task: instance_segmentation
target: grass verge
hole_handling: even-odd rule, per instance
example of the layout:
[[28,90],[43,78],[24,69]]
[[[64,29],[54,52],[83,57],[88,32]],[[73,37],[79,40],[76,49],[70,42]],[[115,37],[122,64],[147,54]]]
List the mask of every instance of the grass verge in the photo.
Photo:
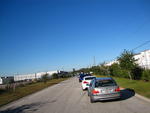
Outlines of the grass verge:
[[58,79],[54,79],[47,81],[46,85],[44,82],[38,82],[30,84],[20,87],[16,88],[15,92],[11,91],[4,91],[0,93],[0,106],[2,106],[11,102],[18,99],[28,95],[36,92],[45,88],[53,85],[56,84],[60,83],[60,82],[65,80],[68,78],[62,78]]
[[[132,89],[137,93],[148,98],[150,98],[150,82],[146,82],[139,80],[131,80],[123,78],[115,77],[113,77],[116,81],[118,85],[124,88],[131,88]],[[97,77],[102,77],[104,76],[97,75]]]

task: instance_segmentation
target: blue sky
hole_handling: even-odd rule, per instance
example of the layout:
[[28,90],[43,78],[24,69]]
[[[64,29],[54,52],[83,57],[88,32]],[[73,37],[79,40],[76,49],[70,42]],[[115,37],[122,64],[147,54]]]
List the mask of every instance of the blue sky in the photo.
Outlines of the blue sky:
[[[125,49],[129,50],[134,48],[144,42],[150,40],[150,4],[149,0],[0,0],[0,75],[22,74],[27,73],[31,73],[50,70],[57,70],[59,69],[70,70],[74,68],[86,67],[93,64],[93,56],[95,56],[97,64],[102,62],[111,60],[115,58]],[[148,44],[136,50],[135,53],[146,49],[150,49],[150,44]]]

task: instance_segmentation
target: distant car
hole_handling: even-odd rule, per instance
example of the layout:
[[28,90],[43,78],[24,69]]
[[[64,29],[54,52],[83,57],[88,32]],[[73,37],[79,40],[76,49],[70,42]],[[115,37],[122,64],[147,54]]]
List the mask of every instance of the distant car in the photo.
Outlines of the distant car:
[[91,103],[95,102],[95,101],[110,100],[115,99],[119,99],[120,97],[120,89],[119,87],[113,78],[106,77],[104,78],[96,78],[92,80],[89,86],[88,91],[88,96],[90,96],[90,99]]
[[92,76],[89,74],[80,74],[79,77],[79,82],[83,82],[82,81],[85,76]]
[[94,76],[85,76],[82,81],[82,89],[85,90],[88,88],[92,79],[97,78]]

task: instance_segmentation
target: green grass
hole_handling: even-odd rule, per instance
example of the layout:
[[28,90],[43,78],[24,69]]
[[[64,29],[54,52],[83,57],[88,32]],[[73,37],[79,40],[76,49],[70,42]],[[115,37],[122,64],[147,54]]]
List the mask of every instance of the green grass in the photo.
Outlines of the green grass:
[[16,88],[15,92],[11,91],[5,91],[1,90],[0,93],[0,106],[7,104],[13,101],[28,95],[36,92],[50,86],[58,83],[67,79],[68,78],[62,78],[58,79],[54,79],[47,81],[47,82],[46,84],[42,82],[38,82],[30,84],[20,87]]
[[[123,78],[113,77],[116,81],[118,85],[124,88],[131,88],[132,89],[137,93],[148,98],[150,98],[150,82],[146,82],[139,80],[131,80]],[[101,77],[103,76],[97,75],[97,77]]]

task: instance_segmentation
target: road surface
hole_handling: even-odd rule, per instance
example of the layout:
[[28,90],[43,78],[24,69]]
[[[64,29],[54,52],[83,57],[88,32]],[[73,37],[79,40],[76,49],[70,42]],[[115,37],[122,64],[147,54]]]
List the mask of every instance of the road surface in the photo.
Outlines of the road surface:
[[68,80],[64,81],[59,84],[49,87],[41,91],[20,99],[1,108],[0,109],[0,113],[150,113],[150,103],[147,102],[141,99],[134,96],[134,92],[128,91],[126,90],[122,91],[122,98],[121,100],[111,101],[102,102],[98,102],[91,104],[88,96],[86,91],[82,91],[81,86],[81,85],[78,81],[78,79],[74,77]]

